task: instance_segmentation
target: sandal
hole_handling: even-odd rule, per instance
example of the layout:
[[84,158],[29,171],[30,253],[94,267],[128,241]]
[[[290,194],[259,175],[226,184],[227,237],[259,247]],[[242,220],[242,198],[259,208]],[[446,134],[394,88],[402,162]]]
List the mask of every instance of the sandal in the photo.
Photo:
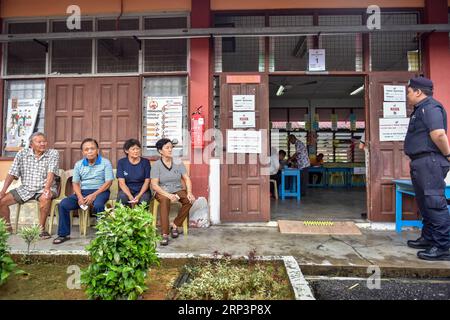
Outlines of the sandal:
[[166,236],[163,236],[162,240],[160,241],[160,245],[165,246],[167,246],[169,242],[169,238],[166,234]]
[[70,240],[70,237],[68,236],[59,236],[53,240],[53,244],[60,244],[68,240]]
[[51,236],[48,232],[44,231],[42,232],[41,232],[39,236],[41,240],[46,240],[51,238]]
[[177,238],[179,235],[178,228],[176,227],[171,227],[171,234],[172,238]]

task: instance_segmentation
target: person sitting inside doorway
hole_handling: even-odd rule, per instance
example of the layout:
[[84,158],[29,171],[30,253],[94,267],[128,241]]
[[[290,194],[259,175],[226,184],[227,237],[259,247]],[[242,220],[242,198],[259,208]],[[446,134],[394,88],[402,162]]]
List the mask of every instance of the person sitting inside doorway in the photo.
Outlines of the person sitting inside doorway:
[[[323,166],[324,160],[323,161],[324,156],[325,155],[321,153],[317,155],[310,157],[311,168],[312,167],[318,167]],[[320,184],[322,179],[323,174],[320,172],[311,172],[309,175],[309,183],[312,184],[314,183],[314,178],[317,177],[316,184]]]
[[[59,154],[57,150],[53,149],[47,149],[47,140],[45,135],[40,132],[34,132],[29,139],[30,144],[29,148],[22,150],[16,154],[14,161],[4,183],[3,188],[0,192],[0,217],[5,219],[9,233],[13,231],[10,225],[10,213],[9,206],[16,204],[16,203],[23,204],[31,200],[35,200],[39,202],[39,224],[41,228],[40,239],[47,239],[51,237],[49,233],[45,231],[46,220],[50,210],[52,199],[57,198],[57,189],[56,178],[59,173]],[[11,183],[20,178],[22,185],[14,189],[7,193],[6,192]]]
[[150,175],[151,167],[149,159],[142,158],[141,153],[141,145],[139,141],[135,139],[129,139],[124,144],[123,149],[126,155],[126,156],[118,161],[117,168],[117,176],[120,189],[118,193],[118,202],[120,202],[126,206],[130,206],[144,202],[149,203],[151,199],[150,184]]
[[[281,180],[278,179],[278,172],[280,172],[281,166],[280,167],[279,156],[280,158],[279,153],[277,153],[275,148],[273,147],[271,148],[270,165],[270,178],[271,180],[275,180],[277,184],[277,186],[279,185]],[[275,198],[274,191],[274,186],[271,182],[270,185],[270,192],[273,198],[274,196]]]
[[[160,215],[162,231],[162,236],[161,245],[168,245],[169,241],[169,215],[171,202],[175,202],[179,201],[182,205],[177,216],[171,225],[170,231],[172,238],[177,238],[179,234],[178,227],[180,227],[185,219],[188,218],[190,208],[195,200],[192,190],[192,182],[183,163],[180,159],[174,159],[172,155],[173,145],[171,140],[164,138],[156,142],[156,148],[161,156],[160,160],[156,161],[153,165],[151,172],[151,186],[155,194],[155,198],[160,202]],[[186,188],[183,187],[182,180],[184,181]]]
[[[275,157],[273,161],[272,162],[272,157],[274,157],[274,153],[272,153],[271,160],[271,172],[270,179],[276,181],[278,188],[280,187],[281,183],[281,171],[284,169],[288,168],[288,162],[286,159],[286,155],[287,155],[286,151],[282,150],[279,150],[277,155],[275,152],[275,156],[279,159],[277,161]],[[272,163],[277,163],[278,161],[278,169],[275,174],[273,174],[274,170],[272,170]],[[274,190],[274,188],[272,184],[270,184],[270,191],[273,196]],[[286,182],[288,187],[289,185],[289,180]]]
[[109,188],[110,188],[114,179],[114,175],[111,163],[108,159],[102,157],[99,153],[99,148],[98,143],[95,139],[87,138],[81,142],[81,147],[83,159],[78,161],[74,166],[72,182],[74,193],[70,196],[63,199],[59,205],[59,213],[58,236],[53,242],[55,244],[60,244],[70,239],[71,228],[70,219],[70,211],[80,209],[78,208],[87,209],[92,206],[95,214],[105,211],[105,203],[109,200],[110,194]]

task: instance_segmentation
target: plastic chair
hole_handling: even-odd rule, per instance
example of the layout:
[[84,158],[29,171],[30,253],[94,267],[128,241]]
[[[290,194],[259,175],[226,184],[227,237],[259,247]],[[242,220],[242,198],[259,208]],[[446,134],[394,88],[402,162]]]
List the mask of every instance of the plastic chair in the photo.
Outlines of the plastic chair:
[[[154,198],[152,200],[153,202],[153,206],[150,205],[149,208],[154,208],[152,209],[153,221],[153,227],[157,228],[156,227],[157,220],[157,216],[159,205],[159,201]],[[183,222],[183,231],[184,235],[187,235],[188,233],[188,218],[189,220],[188,216]],[[177,203],[179,203],[178,201]]]
[[[21,204],[17,203],[16,213],[15,230],[16,235],[18,232],[18,228],[19,218],[22,206]],[[35,210],[32,211],[36,212],[36,218],[38,222],[40,217],[39,202],[36,200],[30,200],[26,203],[30,203],[35,205]]]
[[[59,193],[57,198],[52,200],[51,206],[50,209],[50,218],[47,222],[47,228],[49,233],[51,234],[53,221],[52,212],[57,203],[60,203],[56,201],[64,197],[64,193],[63,191],[65,187],[66,180],[65,178],[65,174],[64,170],[60,169],[58,175],[60,179]],[[18,230],[18,226],[20,214],[22,207],[22,205],[18,203],[17,206],[16,212],[15,231],[17,234]],[[37,217],[37,221],[39,221],[40,217],[39,201],[35,200],[31,200],[26,203],[31,203],[35,205],[35,210]]]
[[278,199],[278,190],[277,181],[272,179],[270,179],[270,183],[273,183],[274,187],[274,196],[277,201]]
[[[65,179],[64,188],[65,189],[61,188],[60,197],[54,200],[55,204],[52,203],[52,208],[50,214],[50,223],[53,227],[54,216],[55,218],[56,216],[57,226],[59,222],[59,205],[64,198],[67,197],[67,190],[68,186],[72,183],[73,170],[66,170],[65,173]],[[87,218],[83,214],[83,210],[80,209],[76,210],[72,210],[70,213],[70,224],[72,230],[73,224],[73,215],[75,211],[78,213],[79,218],[79,222],[80,236],[82,236],[84,230],[84,236],[86,234],[85,228],[83,228],[83,221]],[[50,235],[52,233],[49,231]]]
[[[60,169],[59,171],[60,183],[60,188],[58,197],[52,201],[50,212],[50,218],[48,224],[48,231],[50,235],[52,234],[55,212],[57,209],[58,204],[62,201],[66,195],[66,191],[67,177],[68,179],[67,174],[64,170]],[[72,174],[71,170],[70,172],[69,171],[70,175]]]

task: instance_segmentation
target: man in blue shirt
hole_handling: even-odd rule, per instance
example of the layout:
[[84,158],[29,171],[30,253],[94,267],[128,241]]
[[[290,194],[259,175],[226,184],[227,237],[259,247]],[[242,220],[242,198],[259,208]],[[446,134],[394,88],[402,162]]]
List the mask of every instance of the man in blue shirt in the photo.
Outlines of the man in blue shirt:
[[99,147],[97,141],[91,138],[86,138],[81,144],[81,148],[84,158],[76,163],[73,172],[73,184],[74,194],[62,200],[59,206],[59,215],[58,236],[52,243],[59,244],[70,239],[70,212],[79,208],[86,209],[92,206],[95,214],[104,211],[105,204],[111,195],[109,189],[114,179],[114,175],[111,163],[108,159],[104,158],[99,155]]
[[426,249],[417,253],[418,257],[425,260],[445,260],[450,261],[450,217],[445,196],[445,178],[449,170],[450,149],[447,137],[447,117],[446,112],[441,103],[433,99],[433,84],[431,80],[421,77],[410,79],[407,96],[409,104],[414,106],[414,110],[410,117],[410,122],[404,144],[405,153],[411,160],[410,169],[411,179],[413,184],[418,205],[423,221],[422,235],[419,239],[408,241],[407,246],[418,249]]

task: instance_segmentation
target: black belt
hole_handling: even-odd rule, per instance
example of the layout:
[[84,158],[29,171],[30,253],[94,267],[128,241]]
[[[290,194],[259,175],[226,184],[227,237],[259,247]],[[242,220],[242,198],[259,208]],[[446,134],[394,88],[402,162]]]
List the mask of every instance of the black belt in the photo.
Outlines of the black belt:
[[422,153],[415,155],[413,155],[409,156],[412,161],[417,160],[425,157],[430,156],[434,154],[438,154],[434,152],[425,152],[427,153]]

